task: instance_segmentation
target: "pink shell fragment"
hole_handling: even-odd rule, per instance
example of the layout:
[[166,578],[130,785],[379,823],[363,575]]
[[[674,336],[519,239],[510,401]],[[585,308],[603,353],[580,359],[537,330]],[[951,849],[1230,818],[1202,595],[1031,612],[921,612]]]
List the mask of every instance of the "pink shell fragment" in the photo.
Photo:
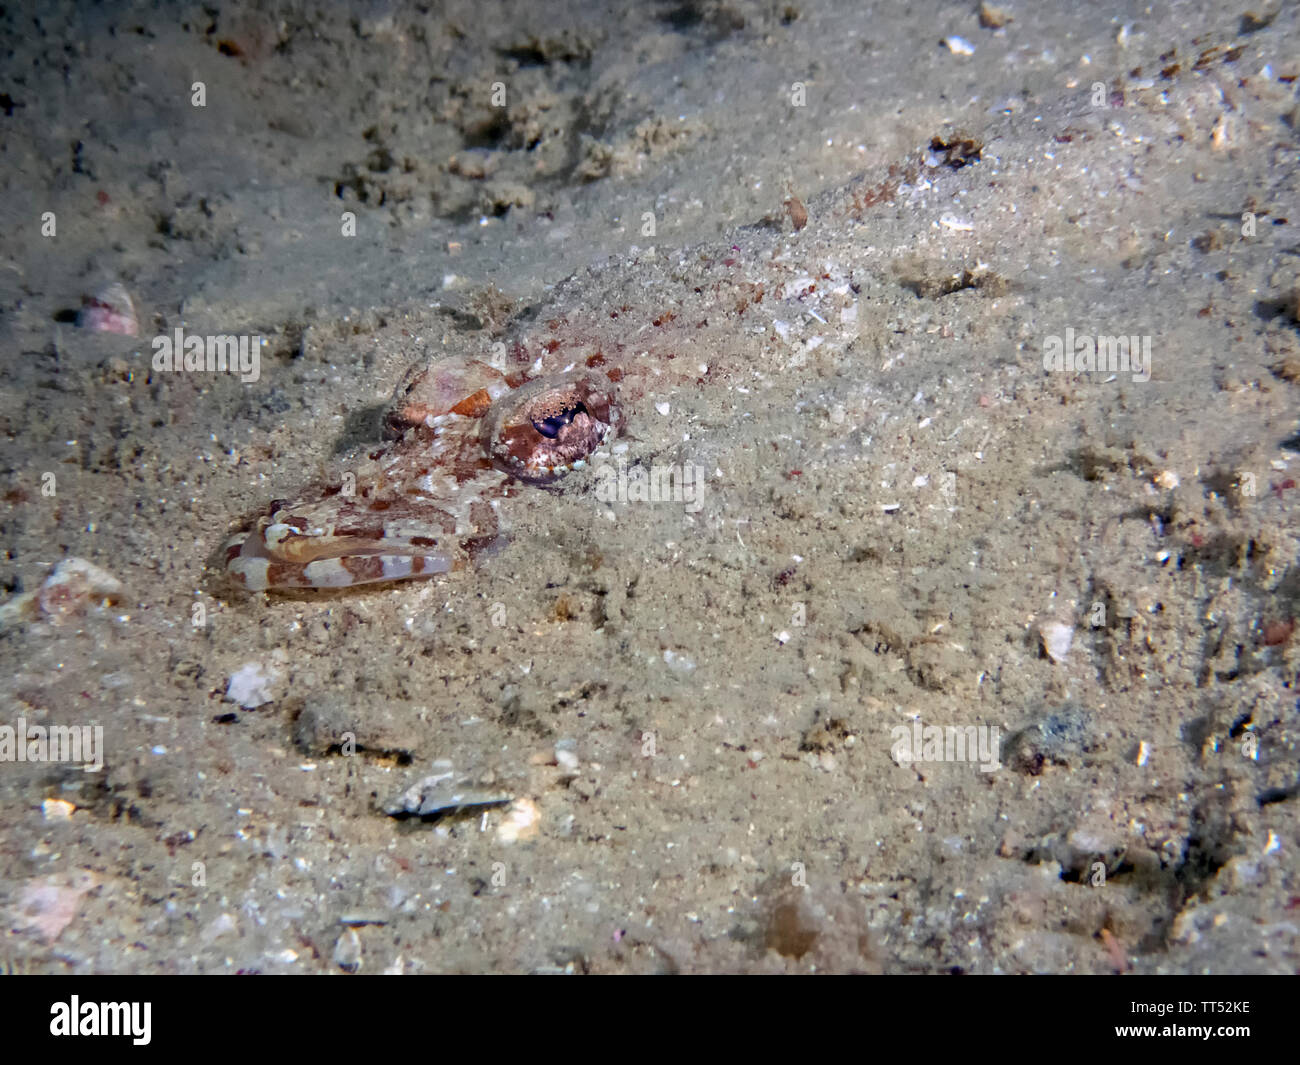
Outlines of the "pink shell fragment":
[[82,306],[77,319],[78,326],[89,330],[131,336],[139,336],[138,322],[131,297],[124,286],[117,281],[100,287],[94,293],[83,296]]

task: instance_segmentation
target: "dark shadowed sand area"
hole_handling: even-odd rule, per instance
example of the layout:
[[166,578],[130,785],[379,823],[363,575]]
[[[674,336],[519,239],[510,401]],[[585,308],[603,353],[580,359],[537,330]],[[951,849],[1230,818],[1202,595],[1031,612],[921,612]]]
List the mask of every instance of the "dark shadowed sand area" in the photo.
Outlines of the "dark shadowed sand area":
[[[0,966],[19,972],[478,972],[1293,973],[1300,964],[1300,635],[1300,94],[1300,11],[1277,2],[873,3],[847,1],[211,3],[6,4],[0,23],[0,929]],[[449,575],[334,591],[249,595],[226,582],[221,545],[268,507],[363,468],[380,444],[380,416],[409,365],[458,358],[524,360],[539,351],[625,379],[621,433],[552,487],[517,485],[499,503],[500,534]],[[264,338],[245,374],[155,366],[155,340],[182,335]]]

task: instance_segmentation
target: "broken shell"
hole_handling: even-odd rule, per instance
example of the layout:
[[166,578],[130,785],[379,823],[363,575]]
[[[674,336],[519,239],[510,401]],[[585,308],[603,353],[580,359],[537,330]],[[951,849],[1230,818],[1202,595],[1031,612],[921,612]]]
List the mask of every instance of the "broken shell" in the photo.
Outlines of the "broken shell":
[[37,605],[41,613],[52,619],[83,613],[96,602],[115,601],[123,591],[122,583],[103,569],[83,559],[74,557],[62,560],[37,592]]
[[97,331],[132,336],[139,336],[138,322],[132,299],[124,286],[118,281],[99,286],[93,293],[83,296],[82,307],[76,320],[79,327]]
[[1074,634],[1074,627],[1056,621],[1043,622],[1039,627],[1039,634],[1044,651],[1053,662],[1060,663],[1064,661],[1070,649]]

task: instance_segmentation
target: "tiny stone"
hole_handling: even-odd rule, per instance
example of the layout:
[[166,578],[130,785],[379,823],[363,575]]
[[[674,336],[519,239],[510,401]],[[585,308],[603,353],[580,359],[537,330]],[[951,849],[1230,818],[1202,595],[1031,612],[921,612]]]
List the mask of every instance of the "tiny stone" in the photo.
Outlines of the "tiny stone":
[[44,819],[48,821],[63,820],[69,820],[73,812],[76,808],[74,804],[65,800],[55,799],[47,799],[42,802],[42,810]]
[[561,769],[576,775],[580,764],[577,752],[573,748],[573,741],[566,741],[562,740],[556,743],[555,752],[556,763]]
[[246,664],[232,675],[227,686],[226,698],[246,709],[252,709],[273,700],[271,686],[276,678],[274,674],[267,672],[261,662],[251,662]]
[[1060,663],[1064,661],[1072,644],[1074,633],[1073,627],[1054,621],[1041,624],[1039,631],[1043,649],[1053,662]]
[[497,840],[502,843],[513,843],[531,838],[537,834],[540,829],[541,814],[535,803],[530,798],[516,800],[507,811],[505,819],[497,831]]
[[339,937],[335,944],[332,956],[333,963],[345,972],[352,973],[359,971],[362,965],[362,959],[363,949],[360,937],[354,928],[349,927]]

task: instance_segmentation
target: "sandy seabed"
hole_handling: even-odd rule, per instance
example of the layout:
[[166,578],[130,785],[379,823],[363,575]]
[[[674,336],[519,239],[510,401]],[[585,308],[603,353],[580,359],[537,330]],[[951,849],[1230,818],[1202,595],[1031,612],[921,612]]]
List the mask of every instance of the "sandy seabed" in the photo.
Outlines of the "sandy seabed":
[[[570,3],[176,5],[7,5],[0,87],[2,577],[0,726],[102,728],[102,769],[64,761],[0,760],[0,963],[31,972],[446,971],[1295,972],[1300,951],[1296,651],[1300,220],[1297,10],[1271,4],[1248,16],[1213,3],[1016,5],[702,2],[591,6]],[[268,504],[354,467],[379,440],[379,414],[409,364],[542,342],[699,370],[626,397],[624,431],[607,458],[627,471],[702,470],[692,499],[602,492],[592,470],[502,500],[503,538],[474,565],[430,581],[320,594],[241,596],[222,580],[220,544]],[[152,339],[175,331],[265,337],[257,376],[153,369]],[[138,338],[78,327],[82,299],[113,281],[132,297]],[[1115,336],[1142,358],[1102,368],[1065,354],[1116,353]]]

